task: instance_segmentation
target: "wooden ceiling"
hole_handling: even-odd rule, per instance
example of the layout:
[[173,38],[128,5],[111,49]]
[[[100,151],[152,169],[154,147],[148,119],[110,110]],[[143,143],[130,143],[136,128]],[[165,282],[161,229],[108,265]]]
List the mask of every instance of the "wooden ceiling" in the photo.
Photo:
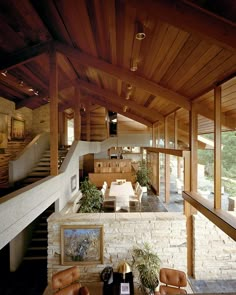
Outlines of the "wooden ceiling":
[[[1,56],[0,95],[16,103],[17,108],[24,106],[33,109],[50,102],[48,90],[49,72],[49,47],[54,46],[58,53],[59,77],[59,110],[73,109],[74,87],[79,85],[82,95],[82,102],[89,106],[94,113],[98,106],[116,112],[150,127],[163,122],[165,117],[176,113],[181,131],[188,133],[189,110],[193,101],[197,106],[199,117],[199,135],[213,131],[214,86],[222,85],[222,121],[226,129],[234,129],[236,125],[236,26],[235,22],[236,8],[235,1],[216,1],[217,7],[209,5],[210,1],[191,0],[144,0],[31,0],[0,0],[0,50]],[[143,40],[137,40],[136,35],[141,28],[146,36]]]

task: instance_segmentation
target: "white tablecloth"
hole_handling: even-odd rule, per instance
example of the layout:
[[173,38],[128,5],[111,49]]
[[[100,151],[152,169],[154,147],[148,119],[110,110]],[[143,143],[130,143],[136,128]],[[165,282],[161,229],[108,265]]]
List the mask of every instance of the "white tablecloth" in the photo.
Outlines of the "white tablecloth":
[[120,210],[122,208],[129,208],[129,198],[130,196],[134,196],[134,192],[131,181],[130,183],[128,180],[127,182],[120,184],[115,183],[117,182],[112,182],[110,187],[109,196],[110,197],[116,197],[116,211]]

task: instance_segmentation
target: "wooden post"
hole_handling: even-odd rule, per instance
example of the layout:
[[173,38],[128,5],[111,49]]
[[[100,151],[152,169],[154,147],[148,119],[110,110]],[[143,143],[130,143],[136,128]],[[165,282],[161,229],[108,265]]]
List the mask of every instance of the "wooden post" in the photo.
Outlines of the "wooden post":
[[81,133],[81,123],[80,106],[81,98],[80,91],[79,87],[75,87],[74,107],[74,139],[78,141],[79,139],[80,141]]
[[[197,148],[198,148],[197,144],[197,140],[198,122],[197,113],[195,110],[195,106],[196,105],[192,104],[190,115],[190,131],[189,129],[190,137],[190,155],[185,152],[184,163],[184,191],[192,191],[197,192]],[[188,202],[184,201],[184,212],[186,216],[187,243],[187,271],[189,276],[194,276],[193,247],[193,215],[196,211]]]
[[[170,156],[169,154],[165,154],[165,202],[168,203],[169,203],[170,197]],[[165,117],[164,126],[165,130],[164,134],[165,138],[165,148],[168,148],[169,146],[169,142],[168,125],[168,117]]]
[[91,132],[90,119],[91,119],[90,112],[90,103],[88,103],[86,107],[86,140],[89,141],[90,141],[91,136]]
[[155,126],[153,123],[152,128],[152,147],[156,147],[156,136],[155,132],[156,128],[155,130]]
[[174,145],[175,149],[178,149],[178,123],[177,114],[175,111],[174,116]]
[[158,178],[156,180],[157,184],[156,193],[159,197],[160,193],[160,154],[158,153],[156,154],[157,160],[157,173],[156,177]]
[[56,51],[52,48],[51,48],[49,56],[50,62],[50,71],[49,86],[50,108],[50,161],[51,175],[58,175],[58,77],[57,60],[57,56]]
[[191,174],[190,179],[191,183],[190,190],[193,192],[197,192],[197,187],[198,175],[197,171],[198,167],[198,156],[197,158],[198,142],[197,134],[198,132],[198,115],[195,110],[195,106],[196,105],[192,104],[192,108],[190,114],[190,140],[191,160],[191,164],[190,162],[191,167],[190,172]]
[[217,209],[221,209],[221,87],[219,86],[214,89],[214,115],[215,113],[214,120],[214,208]]

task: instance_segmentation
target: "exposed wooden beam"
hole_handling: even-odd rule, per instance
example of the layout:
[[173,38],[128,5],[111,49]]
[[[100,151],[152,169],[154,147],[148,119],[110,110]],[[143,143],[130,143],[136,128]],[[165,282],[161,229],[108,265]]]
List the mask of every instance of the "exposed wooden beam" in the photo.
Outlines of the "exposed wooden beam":
[[51,40],[50,42],[42,43],[23,49],[11,54],[7,55],[2,55],[0,59],[0,71],[5,70],[9,70],[17,66],[28,62],[40,55],[46,52],[49,52],[50,44],[51,46]]
[[160,19],[165,22],[178,27],[188,32],[197,33],[206,39],[213,41],[222,47],[224,47],[234,52],[235,52],[236,48],[236,26],[232,23],[205,10],[195,5],[189,1],[171,0],[160,0],[156,1],[152,0],[148,0],[144,1],[140,0],[130,0],[129,3],[139,9],[146,11],[148,15],[153,16]]
[[122,108],[112,103],[108,103],[106,99],[105,101],[102,97],[97,97],[89,96],[88,99],[93,103],[99,104],[100,105],[110,110],[118,113],[129,118],[147,126],[150,127],[152,126],[152,123],[139,116],[136,116],[136,115],[129,112],[130,111],[123,112]]
[[99,87],[93,84],[80,80],[76,80],[75,83],[79,85],[79,87],[100,96],[105,97],[106,97],[107,101],[107,105],[109,105],[109,103],[113,103],[115,105],[120,105],[124,106],[125,105],[132,110],[133,109],[135,113],[138,113],[141,117],[144,115],[151,118],[158,118],[162,121],[163,120],[163,116],[157,112],[151,109],[146,108],[142,105],[138,104],[131,100],[127,100],[119,96],[115,93],[109,90],[106,90]]
[[67,56],[68,58],[75,59],[77,62],[86,66],[90,66],[100,70],[116,78],[117,79],[121,79],[127,83],[129,83],[134,86],[142,89],[147,92],[156,96],[160,96],[185,109],[190,110],[190,103],[187,98],[158,84],[148,80],[143,77],[136,74],[126,69],[116,66],[97,58],[87,54],[80,52],[79,50],[65,44],[59,42],[55,42],[55,46],[57,50]]

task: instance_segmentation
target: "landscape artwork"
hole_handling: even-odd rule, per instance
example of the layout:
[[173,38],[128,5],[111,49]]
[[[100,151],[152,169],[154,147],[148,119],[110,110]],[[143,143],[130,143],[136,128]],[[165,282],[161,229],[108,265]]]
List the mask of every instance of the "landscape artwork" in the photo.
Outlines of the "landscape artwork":
[[11,139],[14,140],[24,140],[25,136],[25,121],[19,119],[13,118],[12,118],[11,135]]
[[8,140],[8,116],[5,114],[0,113],[0,148],[7,148]]
[[84,226],[72,225],[66,225],[61,227],[61,264],[64,265],[90,264],[98,264],[103,263],[103,226],[91,225]]

